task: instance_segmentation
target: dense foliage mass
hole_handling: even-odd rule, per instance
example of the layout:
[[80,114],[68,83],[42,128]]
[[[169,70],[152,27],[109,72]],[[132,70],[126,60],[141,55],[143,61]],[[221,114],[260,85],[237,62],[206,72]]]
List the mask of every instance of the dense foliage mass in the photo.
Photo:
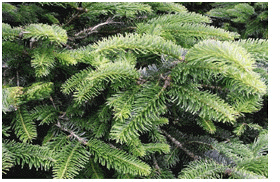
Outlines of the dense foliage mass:
[[[182,3],[144,2],[69,2],[45,3],[2,3],[2,84],[2,168],[3,178],[123,178],[144,179],[159,178],[163,179],[180,178],[188,179],[229,178],[237,179],[268,178],[267,101],[267,81],[268,43],[265,31],[255,32],[260,22],[268,18],[260,11],[267,8],[267,4],[227,3],[211,5],[216,8],[208,12],[210,16],[188,11],[188,7],[193,8],[202,4]],[[235,18],[230,21],[243,23],[257,13],[258,20],[246,25],[255,28],[248,28],[243,32],[233,32],[213,26],[212,17]],[[235,11],[246,12],[244,16],[237,15]],[[262,37],[249,36],[255,34]],[[221,17],[218,12],[224,12]]]
[[231,3],[214,3],[213,8],[207,13],[210,17],[223,20],[223,23],[221,25],[224,29],[237,32],[241,35],[242,38],[246,38],[250,37],[255,38],[263,38],[268,39],[268,2],[255,2],[243,3],[233,2]]

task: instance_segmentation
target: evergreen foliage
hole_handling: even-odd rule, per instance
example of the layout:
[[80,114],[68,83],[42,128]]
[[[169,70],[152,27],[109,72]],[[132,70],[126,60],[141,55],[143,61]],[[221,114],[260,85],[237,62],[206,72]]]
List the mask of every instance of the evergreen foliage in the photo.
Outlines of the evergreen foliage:
[[[237,141],[229,143],[224,144],[218,143],[217,145],[213,145],[214,150],[210,153],[206,151],[206,158],[202,160],[198,161],[193,161],[185,168],[180,172],[179,178],[195,179],[196,178],[203,179],[207,179],[216,178],[220,179],[228,175],[230,178],[239,179],[263,179],[268,177],[268,165],[267,144],[267,140],[264,141],[263,138],[267,138],[267,132],[264,132],[260,134],[258,138],[254,143],[245,145]],[[226,162],[227,157],[231,162]],[[263,146],[259,148],[254,146]]]
[[[26,3],[2,3],[3,18],[2,27],[2,48],[3,52],[2,67],[3,84],[2,89],[2,111],[3,115],[2,128],[2,172],[5,179],[15,174],[14,170],[37,170],[44,174],[40,177],[61,179],[84,178],[124,178],[143,179],[198,178],[202,179],[221,178],[268,178],[267,123],[260,123],[247,116],[261,110],[264,96],[267,96],[268,41],[264,39],[240,39],[239,34],[213,26],[211,17],[188,11],[184,3],[158,2],[52,2]],[[242,23],[254,14],[257,3],[252,6],[246,3],[232,4],[222,4],[235,19],[231,21]],[[228,7],[235,8],[242,16],[238,14]]]
[[211,17],[226,20],[222,24],[223,28],[228,30],[237,32],[241,34],[242,38],[263,38],[268,39],[268,30],[267,26],[268,22],[268,2],[260,2],[238,3],[239,2],[225,3],[219,2],[217,3],[213,3],[212,6],[213,7],[207,14]]

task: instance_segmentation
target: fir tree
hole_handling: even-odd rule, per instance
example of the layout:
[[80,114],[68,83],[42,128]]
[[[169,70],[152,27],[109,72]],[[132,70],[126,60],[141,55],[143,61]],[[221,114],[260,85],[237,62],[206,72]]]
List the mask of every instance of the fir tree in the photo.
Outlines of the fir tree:
[[[2,135],[2,173],[7,175],[16,167],[28,168],[52,173],[50,178],[225,178],[268,178],[267,163],[268,155],[266,126],[247,119],[245,114],[259,111],[262,107],[262,97],[267,94],[267,71],[264,67],[268,62],[267,39],[239,39],[239,34],[211,26],[212,21],[209,17],[188,11],[184,6],[178,3],[148,2],[143,3],[113,2],[68,2],[50,3],[3,3],[2,42],[3,60],[2,110],[3,114]],[[248,143],[240,141],[242,136],[246,136],[249,131],[255,131],[253,141]]]

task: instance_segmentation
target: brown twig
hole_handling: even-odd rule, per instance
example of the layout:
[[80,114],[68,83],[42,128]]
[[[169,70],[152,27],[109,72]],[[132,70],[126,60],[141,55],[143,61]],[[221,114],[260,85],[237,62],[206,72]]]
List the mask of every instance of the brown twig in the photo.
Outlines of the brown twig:
[[87,145],[87,143],[86,139],[81,137],[76,134],[75,133],[75,132],[67,128],[62,126],[60,122],[58,121],[56,125],[58,127],[62,130],[68,132],[70,134],[69,137],[73,137],[79,141],[81,143],[85,145]]
[[[164,83],[163,89],[166,89],[169,85],[170,87],[171,76],[169,75],[165,77],[164,78],[165,82]],[[161,74],[161,76],[162,76],[162,75]]]
[[222,91],[224,90],[225,91],[229,90],[227,88],[223,88],[218,86],[207,85],[203,84],[201,86],[206,88],[215,89]]
[[[3,75],[4,85],[6,85],[6,71],[9,69],[8,66],[6,66],[2,65],[2,70],[5,69],[3,72]],[[7,69],[6,70],[6,68],[7,68]]]
[[137,29],[137,27],[129,26],[131,27],[127,27],[116,29],[112,31],[103,31],[105,30],[101,31],[98,31],[99,34],[113,34],[121,32],[121,31],[130,30],[130,29],[133,30]]
[[137,81],[137,84],[140,85],[144,84],[147,80],[144,79],[140,76]]
[[157,173],[160,174],[161,172],[160,168],[158,164],[154,155],[152,155],[154,165]]
[[50,99],[52,103],[54,108],[57,109],[52,97],[50,95]]
[[164,130],[161,129],[162,132],[174,143],[176,147],[180,148],[182,150],[189,156],[195,160],[199,160],[197,159],[201,158],[190,151],[183,147],[183,146],[179,141],[174,138]]
[[[85,29],[75,34],[75,39],[82,39],[93,33],[97,33],[98,32],[97,29],[102,26],[109,24],[123,23],[121,22],[115,22],[114,23],[113,18],[108,18],[106,21],[106,22],[101,23],[96,25],[96,26]],[[81,34],[86,34],[82,36],[78,36]]]
[[16,72],[17,76],[17,86],[19,86],[19,75],[18,71]]
[[[73,137],[79,141],[81,143],[85,145],[87,145],[87,143],[86,139],[85,139],[81,137],[76,134],[75,133],[75,132],[67,128],[62,126],[59,120],[60,119],[64,119],[64,117],[66,114],[66,112],[63,112],[63,115],[58,117],[60,118],[58,119],[56,124],[55,125],[63,131],[65,131],[69,133],[69,137]],[[50,99],[52,103],[54,108],[57,109],[52,97],[50,95]],[[67,119],[68,121],[68,118]]]

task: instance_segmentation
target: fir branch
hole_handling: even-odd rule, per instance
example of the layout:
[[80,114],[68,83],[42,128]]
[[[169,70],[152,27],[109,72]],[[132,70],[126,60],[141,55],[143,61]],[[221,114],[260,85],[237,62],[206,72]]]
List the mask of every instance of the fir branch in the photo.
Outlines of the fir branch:
[[5,143],[2,143],[2,174],[6,174],[9,170],[10,168],[14,166],[15,157],[13,153],[8,150],[5,145]]
[[34,145],[26,143],[21,143],[13,141],[7,141],[7,140],[3,142],[3,143],[7,150],[12,153],[15,158],[14,164],[17,164],[22,166],[22,167],[26,164],[28,164],[29,168],[35,167],[36,169],[40,168],[45,170],[49,170],[56,162],[55,155],[48,147],[43,147],[38,145]]
[[90,154],[84,147],[83,148],[79,142],[70,142],[65,146],[63,148],[63,152],[61,152],[53,168],[53,171],[56,179],[71,178],[72,178],[77,175],[80,170],[85,167],[86,162],[87,163],[90,156]]
[[54,83],[52,82],[35,82],[30,86],[24,89],[24,92],[21,98],[22,98],[23,101],[27,102],[33,100],[43,100],[45,98],[49,98],[51,93],[53,92],[53,87]]
[[248,123],[242,123],[240,124],[234,129],[233,134],[234,132],[237,136],[241,136],[245,131],[247,127],[246,128],[247,124]]
[[[201,40],[209,39],[224,40],[233,40],[238,37],[238,35],[234,33],[229,32],[222,29],[218,29],[212,26],[201,24],[184,24],[182,25],[178,23],[174,24],[161,24],[162,32],[159,34],[166,39],[171,40],[176,40],[179,45],[180,43],[185,41],[185,44],[181,44],[186,47],[188,45],[184,45],[189,41],[189,45],[192,42],[196,43],[198,38],[198,40]],[[148,30],[154,27],[153,23],[149,28],[147,27],[145,32],[148,33],[149,31],[152,32],[154,31]]]
[[53,49],[51,48],[45,49],[47,48],[40,48],[36,49],[33,56],[31,57],[33,58],[31,61],[31,66],[35,68],[35,73],[37,77],[41,77],[49,75],[49,74],[51,71],[51,70],[55,65],[55,61],[53,53]]
[[72,76],[72,77],[67,80],[62,86],[62,87],[61,91],[66,94],[69,94],[75,90],[76,85],[80,84],[88,75],[89,73],[93,72],[93,69],[89,67],[88,68],[81,71],[80,72],[73,75]]
[[170,13],[173,12],[187,12],[187,11],[186,7],[180,4],[171,2],[144,2],[147,4],[151,6],[157,11],[162,11]]
[[245,145],[240,141],[233,140],[229,142],[226,141],[222,143],[216,143],[214,146],[219,152],[223,154],[227,157],[231,158],[235,163],[242,161],[242,159],[250,158],[255,155],[254,154],[252,150],[247,146]]
[[182,12],[180,13],[171,14],[167,14],[154,18],[150,19],[152,20],[147,21],[147,24],[152,24],[156,23],[161,25],[165,24],[169,24],[184,23],[182,24],[191,23],[211,23],[211,19],[209,17],[199,14],[192,12]]
[[227,168],[227,166],[217,164],[217,163],[212,160],[200,160],[202,161],[196,160],[198,161],[193,161],[185,168],[180,172],[179,178],[182,179],[220,179],[224,176],[221,175],[225,173],[225,172],[231,170]]
[[268,176],[268,157],[267,155],[265,156],[261,156],[261,157],[245,159],[238,163],[238,164],[234,172],[235,174],[237,173],[238,175],[239,168],[240,170],[245,172],[245,170],[252,173],[255,173],[256,176],[260,175],[259,176],[258,178],[267,178]]
[[212,119],[218,121],[234,123],[236,118],[240,114],[236,111],[235,111],[233,107],[228,104],[218,96],[205,91],[200,91],[193,85],[185,86],[181,86],[173,84],[172,88],[169,92],[170,95],[174,103],[175,100],[181,107],[182,107],[188,111],[192,112],[193,113],[199,113],[200,118],[207,118]]
[[259,175],[253,172],[245,170],[246,169],[237,169],[239,170],[235,170],[231,171],[230,176],[230,178],[235,179],[268,179],[265,176]]
[[86,16],[90,16],[95,17],[101,15],[109,15],[113,14],[114,16],[121,17],[133,18],[140,13],[148,13],[148,14],[152,12],[152,10],[150,6],[142,3],[136,2],[96,2],[92,3],[83,3],[83,7],[84,5],[89,11]]
[[105,175],[105,173],[99,164],[94,162],[92,156],[91,158],[90,156],[89,161],[86,165],[84,169],[81,171],[79,175],[74,178],[78,179],[104,179]]
[[129,148],[128,151],[134,155],[135,156],[143,157],[143,156],[147,155],[146,149],[145,146],[144,146],[139,138],[140,137],[135,136],[134,137],[130,137],[132,138],[128,141],[126,143]]
[[99,140],[93,139],[92,139],[88,142],[88,146],[90,151],[94,156],[94,162],[99,161],[100,164],[104,166],[105,164],[109,169],[112,167],[119,172],[123,174],[128,173],[135,175],[144,175],[144,176],[149,174],[151,169],[148,165],[138,159],[134,156],[127,154],[122,150],[115,149],[111,147],[107,144]]
[[[74,96],[76,101],[80,104],[83,102],[88,100],[100,94],[101,91],[103,91],[107,83],[110,82],[115,85],[116,85],[117,88],[122,88],[127,86],[130,82],[130,81],[135,80],[138,76],[138,74],[134,68],[134,65],[130,65],[129,63],[122,61],[117,62],[105,64],[98,67],[96,71],[93,71],[86,76],[84,80],[77,85],[76,86],[76,92],[74,92]],[[66,87],[69,82],[68,81],[65,85]]]
[[5,41],[11,40],[11,41],[16,39],[20,37],[20,34],[22,30],[21,28],[12,28],[9,24],[3,23],[2,24],[2,39]]
[[198,124],[205,130],[211,134],[214,134],[216,132],[216,128],[214,124],[211,120],[207,120],[202,118],[198,120]]
[[[212,61],[221,59],[230,64],[237,67],[243,71],[247,72],[251,71],[255,62],[251,57],[246,50],[241,47],[240,47],[233,43],[227,42],[223,42],[211,40],[207,40],[205,41],[198,43],[200,44],[195,45],[193,49],[187,53],[187,57],[192,60],[193,58],[199,56],[193,54],[198,53],[202,56],[200,57],[206,59],[210,60],[211,56],[213,60],[211,60]],[[204,51],[205,52],[200,52],[200,51]],[[237,51],[238,49],[238,53],[236,53]]]
[[267,130],[263,130],[255,140],[254,143],[252,143],[249,147],[253,152],[253,156],[257,157],[260,156],[266,155],[268,151],[268,135]]
[[136,93],[140,91],[141,87],[139,86],[132,86],[131,88],[124,92],[120,92],[107,99],[107,105],[113,108],[114,114],[114,119],[116,119],[118,121],[123,121],[128,118],[131,117],[131,113],[132,105],[135,99]]
[[[88,121],[88,122],[92,123],[92,121],[94,121],[92,127],[91,127],[94,133],[96,138],[100,138],[104,136],[107,132],[111,126],[110,127],[110,122],[112,118],[112,112],[109,106],[107,105],[103,105],[97,112],[94,116],[89,118]],[[86,128],[89,128],[87,123]]]
[[13,124],[13,128],[15,131],[16,136],[24,143],[29,142],[33,142],[31,141],[37,137],[37,135],[36,126],[32,119],[33,119],[26,109],[24,108],[18,108],[16,112],[16,116],[13,121],[12,124]]
[[22,93],[23,88],[21,87],[3,87],[2,90],[2,111],[5,114],[12,111],[17,110],[17,109],[22,102],[20,98],[23,92]]
[[32,39],[36,40],[48,40],[48,41],[57,43],[58,45],[62,43],[64,43],[64,45],[67,41],[67,35],[66,30],[65,30],[60,27],[56,25],[52,25],[52,26],[45,24],[31,24],[25,28],[24,37],[24,39],[34,38]]
[[[210,80],[211,76],[221,75],[224,77],[222,82],[226,83],[226,87],[231,89],[236,92],[240,92],[254,94],[258,94],[262,95],[265,94],[267,89],[265,84],[260,80],[260,76],[252,70],[255,68],[255,60],[251,56],[244,48],[239,46],[234,43],[209,40],[205,40],[195,45],[192,49],[187,52],[186,58],[188,62],[184,64],[180,64],[184,69],[179,68],[174,70],[173,74],[180,76],[179,78],[173,78],[181,82],[185,81],[187,80],[182,77],[182,73],[176,71],[182,70],[184,75],[191,75],[196,77],[205,79]],[[203,76],[198,75],[202,70]],[[181,77],[183,80],[180,81]]]
[[[77,58],[72,52],[73,51],[67,50],[66,50],[59,52],[55,52],[54,55],[57,60],[58,58],[58,62],[59,61],[61,65],[65,65],[67,66],[72,65],[76,65],[78,63],[78,59]],[[71,48],[70,48],[70,49],[74,50]]]
[[168,144],[164,143],[150,143],[148,144],[143,144],[143,145],[145,149],[146,153],[153,153],[157,152],[161,154],[161,153],[165,153],[166,154],[170,152],[170,146]]
[[262,57],[267,59],[268,53],[268,41],[264,39],[241,39],[241,40],[234,42],[238,45],[241,46],[247,50],[256,60],[258,60]]
[[125,52],[125,50],[130,49],[137,53],[137,54],[141,53],[144,54],[151,53],[160,55],[161,54],[166,54],[178,59],[182,59],[181,55],[182,55],[183,48],[175,44],[171,41],[167,41],[165,40],[161,37],[153,35],[145,34],[141,35],[133,33],[129,33],[131,34],[125,34],[125,36],[122,35],[112,36],[108,38],[98,42],[96,44],[90,45],[82,49],[78,49],[82,56],[83,55],[102,55],[112,53],[116,53],[116,51],[121,52]]
[[139,136],[138,131],[142,132],[151,128],[153,121],[158,120],[161,114],[165,113],[166,110],[164,93],[164,89],[159,86],[153,84],[143,87],[142,92],[136,95],[135,104],[133,104],[131,111],[133,112],[132,116],[124,122],[118,122],[114,124],[111,130],[111,137],[119,142],[124,142],[131,141],[132,137]]
[[56,110],[56,106],[54,109],[53,106],[45,105],[39,105],[41,106],[37,106],[31,111],[32,117],[33,118],[37,120],[41,120],[40,124],[39,125],[54,123],[57,120],[58,116],[58,111]]

